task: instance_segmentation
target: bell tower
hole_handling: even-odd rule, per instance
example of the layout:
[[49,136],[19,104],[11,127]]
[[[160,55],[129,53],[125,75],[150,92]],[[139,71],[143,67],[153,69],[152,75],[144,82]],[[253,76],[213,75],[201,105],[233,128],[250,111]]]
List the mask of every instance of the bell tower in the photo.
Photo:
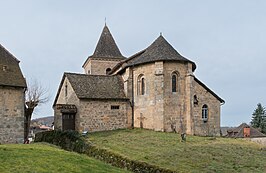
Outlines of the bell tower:
[[122,55],[111,34],[108,27],[105,25],[102,32],[94,52],[93,55],[89,56],[82,66],[85,70],[85,74],[96,75],[106,75],[111,71],[113,67],[121,61],[125,59],[126,58]]

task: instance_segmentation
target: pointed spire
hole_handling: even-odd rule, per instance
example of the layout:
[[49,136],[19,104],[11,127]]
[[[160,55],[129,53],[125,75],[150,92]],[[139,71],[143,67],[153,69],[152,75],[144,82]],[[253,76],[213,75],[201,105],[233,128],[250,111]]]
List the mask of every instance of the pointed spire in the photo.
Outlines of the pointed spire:
[[104,57],[111,58],[124,58],[121,53],[115,42],[115,41],[112,36],[110,32],[108,27],[106,26],[106,22],[102,32],[93,55],[91,56],[95,57],[99,57],[104,58]]

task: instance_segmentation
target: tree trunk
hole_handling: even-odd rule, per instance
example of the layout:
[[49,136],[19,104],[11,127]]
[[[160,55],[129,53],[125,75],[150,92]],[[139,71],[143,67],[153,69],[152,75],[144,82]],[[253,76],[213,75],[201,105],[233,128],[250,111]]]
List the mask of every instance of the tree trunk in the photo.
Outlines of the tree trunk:
[[32,114],[34,110],[34,108],[25,108],[25,112],[24,127],[24,142],[28,140],[28,138],[30,127],[31,120]]

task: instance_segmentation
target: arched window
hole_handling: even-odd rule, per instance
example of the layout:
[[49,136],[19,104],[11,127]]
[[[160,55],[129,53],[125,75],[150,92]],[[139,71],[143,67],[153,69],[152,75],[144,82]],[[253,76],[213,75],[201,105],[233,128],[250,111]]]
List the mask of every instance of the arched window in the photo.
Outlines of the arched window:
[[145,93],[145,79],[143,77],[141,80],[141,95],[144,95]]
[[202,118],[204,122],[207,122],[208,118],[208,107],[205,103],[202,108]]
[[177,72],[173,72],[171,76],[171,82],[172,92],[177,92],[178,90],[178,83],[179,73]]
[[146,88],[145,83],[146,82],[143,74],[139,75],[138,78],[137,83],[138,81],[137,86],[137,94],[140,95],[144,95],[145,93]]
[[176,92],[177,90],[177,85],[176,87],[177,83],[177,76],[178,75],[174,74],[172,76],[172,92]]
[[106,70],[106,74],[110,74],[109,73],[111,70],[111,68],[107,68]]

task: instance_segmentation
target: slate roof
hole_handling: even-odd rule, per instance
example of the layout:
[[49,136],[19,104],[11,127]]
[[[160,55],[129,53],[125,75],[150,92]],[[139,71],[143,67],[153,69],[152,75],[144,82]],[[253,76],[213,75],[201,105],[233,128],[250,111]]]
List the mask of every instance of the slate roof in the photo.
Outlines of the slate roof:
[[105,75],[89,75],[85,74],[69,73],[64,73],[64,75],[59,88],[58,91],[54,104],[55,105],[61,89],[63,83],[66,77],[68,79],[75,93],[79,99],[101,99],[124,100],[128,100],[128,99],[125,95],[124,90],[124,86],[122,78],[120,75],[115,75],[111,76]]
[[0,86],[10,86],[26,88],[26,83],[25,79],[22,74],[21,70],[19,66],[19,60],[14,57],[11,53],[0,44]]
[[125,59],[125,58],[121,53],[108,27],[105,25],[102,32],[96,47],[94,52],[92,56],[89,56],[83,65],[84,66],[90,57],[91,58],[98,58],[115,59]]
[[149,47],[139,53],[139,54],[131,56],[134,57],[129,59],[131,60],[127,60],[127,66],[137,65],[142,64],[159,61],[173,61],[188,62],[192,63],[193,67],[193,72],[196,68],[196,64],[181,55],[172,47],[170,43],[168,43],[166,39],[161,35],[149,46]]
[[242,123],[241,125],[235,128],[231,129],[230,129],[227,131],[228,133],[227,137],[242,138],[244,137],[244,128],[250,128],[250,138],[259,137],[266,137],[266,135],[260,132],[260,131],[245,123]]

